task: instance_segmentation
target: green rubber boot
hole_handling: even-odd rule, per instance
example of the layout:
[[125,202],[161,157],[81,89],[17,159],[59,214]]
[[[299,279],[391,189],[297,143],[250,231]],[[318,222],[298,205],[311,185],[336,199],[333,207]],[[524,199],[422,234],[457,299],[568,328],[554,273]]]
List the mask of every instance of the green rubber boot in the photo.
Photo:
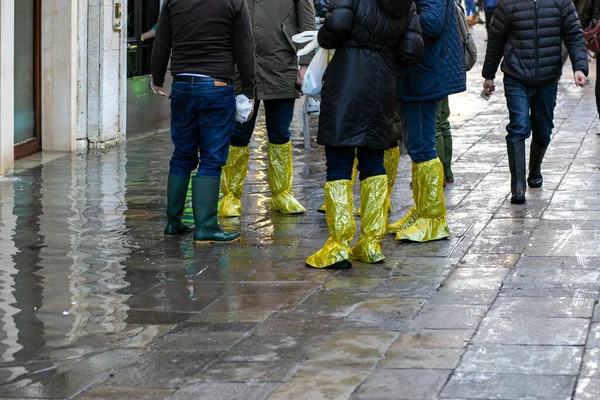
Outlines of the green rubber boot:
[[220,177],[196,176],[192,178],[192,197],[195,226],[194,242],[199,244],[208,243],[230,242],[237,239],[242,235],[239,233],[227,233],[222,230],[219,224],[217,215],[218,213],[218,201],[220,182]]
[[176,175],[169,174],[168,180],[167,193],[168,198],[167,203],[167,225],[164,231],[164,234],[169,236],[184,235],[193,231],[194,228],[182,222],[182,217],[184,211],[189,182],[189,177],[185,177]]

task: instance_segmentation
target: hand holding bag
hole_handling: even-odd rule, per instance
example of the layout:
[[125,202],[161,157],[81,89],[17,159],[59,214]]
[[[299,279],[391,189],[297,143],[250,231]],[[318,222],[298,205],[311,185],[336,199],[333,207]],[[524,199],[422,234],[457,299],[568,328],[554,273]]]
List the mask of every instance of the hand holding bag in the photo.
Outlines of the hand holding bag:
[[320,98],[323,77],[328,65],[328,51],[321,48],[319,50],[309,65],[303,81],[302,88],[303,93],[310,97]]
[[300,57],[307,54],[308,54],[318,48],[320,48],[309,65],[303,81],[302,88],[303,93],[309,97],[320,98],[323,76],[327,67],[329,59],[329,54],[327,50],[318,47],[318,41],[317,39],[318,31],[307,31],[294,36],[292,40],[297,43],[309,43],[296,54]]

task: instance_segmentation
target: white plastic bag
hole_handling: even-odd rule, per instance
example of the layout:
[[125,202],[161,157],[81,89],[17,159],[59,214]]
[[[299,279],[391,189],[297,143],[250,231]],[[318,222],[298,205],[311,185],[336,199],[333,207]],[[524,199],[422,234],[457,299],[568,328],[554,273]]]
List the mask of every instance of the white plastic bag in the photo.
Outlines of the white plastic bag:
[[246,123],[252,111],[253,106],[249,99],[244,94],[236,96],[236,109],[235,120],[240,123]]
[[318,43],[317,39],[318,31],[305,31],[292,37],[292,42],[300,44],[309,43],[298,51],[297,55],[300,57],[308,54],[318,48]]
[[319,49],[309,65],[303,81],[302,90],[306,96],[320,98],[323,77],[328,65],[328,51],[324,49]]

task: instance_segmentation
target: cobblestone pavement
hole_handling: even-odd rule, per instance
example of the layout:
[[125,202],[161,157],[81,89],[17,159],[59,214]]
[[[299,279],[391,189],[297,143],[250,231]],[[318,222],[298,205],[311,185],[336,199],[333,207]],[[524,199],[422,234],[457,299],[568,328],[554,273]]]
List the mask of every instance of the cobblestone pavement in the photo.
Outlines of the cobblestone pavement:
[[[328,235],[324,217],[315,211],[323,202],[324,160],[321,147],[304,152],[300,135],[294,135],[295,192],[309,211],[303,216],[285,216],[269,212],[265,134],[256,134],[241,220],[222,221],[228,228],[242,230],[245,238],[240,244],[195,248],[189,238],[163,238],[167,170],[171,144],[167,133],[131,139],[124,147],[75,156],[48,153],[19,162],[17,176],[0,179],[0,398],[153,399],[456,399],[600,399],[600,312],[596,311],[600,285],[600,143],[592,88],[576,89],[567,74],[561,82],[554,139],[545,161],[545,189],[529,191],[526,206],[510,205],[509,175],[504,142],[507,114],[501,89],[489,104],[479,98],[481,64],[469,75],[470,91],[452,98],[456,183],[445,190],[453,238],[428,244],[396,243],[391,235],[382,243],[388,259],[381,266],[356,263],[350,271],[322,271],[305,268],[304,259],[321,246]],[[398,207],[390,219],[397,219],[411,206],[409,159],[403,156],[393,200]]]

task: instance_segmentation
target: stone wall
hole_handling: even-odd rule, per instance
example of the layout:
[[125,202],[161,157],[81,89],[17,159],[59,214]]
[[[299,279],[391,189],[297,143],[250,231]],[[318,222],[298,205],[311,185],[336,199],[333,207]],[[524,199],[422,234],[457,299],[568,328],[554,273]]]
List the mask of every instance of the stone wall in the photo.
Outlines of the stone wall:
[[[127,108],[126,49],[127,45],[126,30],[127,1],[122,1],[121,29],[114,30],[114,4],[119,0],[43,0],[41,10],[41,61],[42,67],[41,98],[42,150],[71,151],[84,150],[90,147],[103,147],[117,142],[125,138]],[[14,8],[15,0],[0,0],[0,129],[0,176],[10,173],[14,165],[14,39],[15,29]]]
[[[88,4],[86,19],[80,18],[80,24],[87,27],[87,35],[85,27],[80,27],[82,46],[79,54],[84,53],[87,41],[87,60],[81,60],[79,77],[86,75],[87,93],[80,91],[80,95],[86,98],[80,98],[81,112],[85,107],[87,126],[79,132],[78,139],[86,139],[89,144],[93,146],[115,142],[123,138],[125,133],[126,111],[126,43],[125,20],[127,13],[124,7],[122,14],[121,30],[114,30],[114,5],[113,1],[88,0],[80,2],[80,8],[84,7],[83,2]],[[122,6],[126,7],[126,1]]]
[[13,154],[14,140],[14,104],[12,100],[7,101],[14,98],[14,55],[14,0],[0,0],[0,176],[6,175],[13,168],[14,162]]

